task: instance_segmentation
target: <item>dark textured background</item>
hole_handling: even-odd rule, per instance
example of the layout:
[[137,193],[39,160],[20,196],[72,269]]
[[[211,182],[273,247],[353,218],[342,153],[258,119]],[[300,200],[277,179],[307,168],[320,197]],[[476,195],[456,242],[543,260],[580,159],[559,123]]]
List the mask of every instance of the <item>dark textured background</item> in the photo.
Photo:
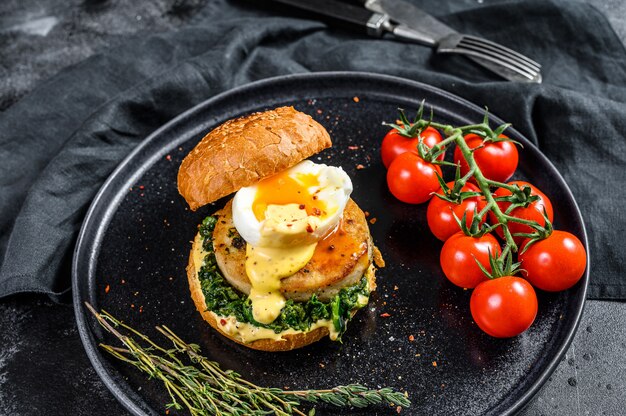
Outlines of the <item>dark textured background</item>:
[[[173,29],[192,22],[199,10],[211,7],[211,2],[204,0],[160,0],[141,2],[101,0],[67,1],[3,0],[0,4],[0,110],[6,109],[34,87],[66,66],[74,64],[104,48],[122,44],[129,35],[143,32],[152,33]],[[60,415],[64,414],[95,415],[124,414],[123,410],[99,381],[85,356],[75,327],[72,307],[54,304],[45,298],[34,295],[18,295],[0,301],[0,415]],[[526,411],[527,415],[621,415],[626,407],[626,305],[618,303],[589,301],[579,331],[565,359],[544,389]],[[606,14],[622,40],[626,40],[626,3],[619,1],[590,0]],[[449,1],[444,7],[451,10],[481,6],[482,1]]]

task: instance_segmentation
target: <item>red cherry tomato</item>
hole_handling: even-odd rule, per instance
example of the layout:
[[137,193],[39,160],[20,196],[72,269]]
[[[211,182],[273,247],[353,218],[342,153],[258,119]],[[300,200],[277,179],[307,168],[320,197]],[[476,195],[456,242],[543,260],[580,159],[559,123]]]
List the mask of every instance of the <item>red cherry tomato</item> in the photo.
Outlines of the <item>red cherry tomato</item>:
[[[587,256],[583,245],[577,237],[565,231],[554,230],[550,236],[533,244],[524,252],[520,254],[518,258],[522,263],[522,274],[533,286],[546,291],[554,292],[568,289],[578,282],[583,275],[587,264]],[[528,243],[527,239],[521,249]]]
[[[514,143],[509,141],[501,141],[488,143],[473,152],[474,158],[480,170],[487,179],[502,182],[507,181],[514,173],[518,164],[518,152]],[[461,150],[457,147],[454,153],[454,159],[455,163],[460,163],[461,174],[464,175],[469,171],[468,165],[462,154]],[[470,149],[475,149],[483,145],[483,139],[479,136],[475,134],[469,134],[465,136],[465,140]],[[500,137],[507,137],[500,134]]]
[[[543,216],[544,207],[550,223],[553,221],[553,210],[552,205],[548,197],[537,188],[528,182],[520,181],[513,181],[508,183],[510,185],[516,184],[521,188],[528,185],[531,189],[531,195],[539,196],[538,200],[532,203],[527,207],[518,207],[512,210],[509,215],[519,218],[534,221],[543,227],[545,224],[545,220]],[[532,233],[534,230],[529,226],[513,222],[508,222],[508,228],[512,234],[519,233]],[[494,196],[499,197],[511,195],[511,192],[504,188],[499,188],[494,192]],[[497,204],[504,213],[511,204],[508,202],[501,201]],[[524,237],[514,237],[515,244],[520,244],[524,239]],[[490,218],[493,223],[498,223],[494,214],[490,211]],[[496,231],[499,236],[503,238],[503,232],[500,226]]]
[[[486,203],[482,197],[477,196],[465,199],[459,204],[450,203],[434,196],[429,203],[427,211],[427,222],[432,233],[441,241],[445,241],[456,232],[460,231],[460,228],[453,214],[455,214],[460,220],[466,211],[466,215],[467,224],[470,225],[474,215],[474,210],[480,212],[484,207]],[[463,192],[478,192],[479,188],[472,184],[468,183],[460,189]],[[449,182],[447,187],[451,188],[454,186],[454,182]],[[437,192],[443,196],[443,191]],[[485,222],[485,218],[483,218],[481,224]]]
[[491,273],[491,267],[489,261],[489,252],[493,255],[500,255],[501,251],[499,244],[495,237],[490,234],[486,234],[478,238],[467,236],[462,232],[458,232],[447,239],[443,246],[440,255],[440,263],[446,277],[455,285],[465,288],[473,288],[482,282],[488,279],[477,264],[476,259]]
[[470,301],[470,308],[473,319],[482,330],[493,337],[502,338],[514,337],[528,329],[534,321],[538,310],[538,301],[533,287],[524,279],[512,276],[506,276],[482,282],[474,289]]
[[440,187],[436,174],[442,175],[440,166],[426,162],[414,153],[407,152],[400,155],[391,163],[387,172],[387,183],[390,191],[396,198],[403,202],[414,204],[422,203],[427,201],[432,197],[432,193],[436,192]]
[[[391,129],[384,137],[381,147],[381,156],[383,164],[387,168],[396,157],[405,152],[412,152],[417,154],[417,147],[419,140],[417,137],[413,138],[408,138],[402,135],[395,129]],[[423,141],[428,147],[432,147],[442,141],[442,137],[438,131],[431,127],[427,127],[421,134]],[[444,152],[436,159],[443,160],[444,156]]]

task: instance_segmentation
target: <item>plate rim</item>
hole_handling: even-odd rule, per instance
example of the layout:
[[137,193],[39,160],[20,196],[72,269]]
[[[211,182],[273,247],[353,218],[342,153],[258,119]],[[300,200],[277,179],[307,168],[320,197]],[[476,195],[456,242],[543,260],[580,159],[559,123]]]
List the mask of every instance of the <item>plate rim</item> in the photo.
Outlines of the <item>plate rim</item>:
[[[184,111],[151,133],[136,146],[117,166],[106,179],[93,199],[83,220],[73,252],[71,271],[74,313],[81,342],[92,366],[104,384],[123,407],[135,415],[143,416],[148,414],[122,390],[99,360],[97,344],[87,321],[88,317],[84,310],[83,300],[80,296],[78,271],[79,267],[78,259],[88,241],[87,230],[100,204],[108,202],[103,201],[106,192],[120,173],[139,154],[164,131],[168,130],[180,123],[184,123],[185,119],[220,101],[226,97],[269,86],[273,84],[313,79],[326,79],[339,77],[348,78],[360,78],[366,80],[376,80],[406,84],[416,88],[429,91],[478,111],[484,111],[481,107],[464,98],[440,88],[407,78],[377,73],[357,71],[325,71],[282,75],[266,78],[231,88],[209,98]],[[570,188],[560,172],[535,144],[527,139],[538,156],[554,168],[558,179],[568,192],[576,214],[580,218],[582,242],[587,251],[587,267],[582,279],[581,296],[575,307],[574,323],[565,334],[565,340],[558,349],[556,354],[541,371],[533,384],[517,398],[502,415],[513,415],[525,408],[544,385],[563,358],[572,342],[579,326],[585,306],[590,274],[590,256],[588,238],[584,218]],[[498,116],[490,112],[490,120],[500,124],[504,123]],[[514,128],[508,128],[525,138],[526,137]]]

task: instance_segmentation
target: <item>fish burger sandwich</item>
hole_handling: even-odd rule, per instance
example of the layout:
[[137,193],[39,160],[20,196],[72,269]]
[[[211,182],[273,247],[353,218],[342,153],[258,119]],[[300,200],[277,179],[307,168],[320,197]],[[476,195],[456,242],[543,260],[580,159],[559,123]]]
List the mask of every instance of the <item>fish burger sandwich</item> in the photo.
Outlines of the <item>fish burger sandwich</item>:
[[220,210],[204,219],[193,242],[187,271],[191,294],[198,310],[209,324],[227,338],[254,349],[268,351],[285,351],[305,346],[329,335],[332,340],[339,340],[355,312],[366,305],[376,286],[374,262],[381,267],[385,265],[372,241],[364,213],[350,197],[353,188],[350,178],[341,168],[314,163],[305,159],[332,145],[328,132],[309,116],[289,106],[228,121],[208,133],[183,161],[178,172],[178,190],[193,210],[233,193],[234,197]]

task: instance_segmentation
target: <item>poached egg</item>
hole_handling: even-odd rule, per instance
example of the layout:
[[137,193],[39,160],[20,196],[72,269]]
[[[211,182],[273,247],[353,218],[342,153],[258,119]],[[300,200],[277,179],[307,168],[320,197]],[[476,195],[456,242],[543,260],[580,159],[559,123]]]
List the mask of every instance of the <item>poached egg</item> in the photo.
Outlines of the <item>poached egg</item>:
[[305,266],[312,257],[318,242],[336,229],[342,217],[344,209],[353,189],[350,178],[341,168],[324,165],[305,160],[286,170],[264,179],[252,186],[241,188],[234,197],[232,208],[235,228],[247,243],[245,269],[251,284],[250,297],[254,320],[268,325],[277,318],[286,301],[280,290],[282,279],[292,275]]

